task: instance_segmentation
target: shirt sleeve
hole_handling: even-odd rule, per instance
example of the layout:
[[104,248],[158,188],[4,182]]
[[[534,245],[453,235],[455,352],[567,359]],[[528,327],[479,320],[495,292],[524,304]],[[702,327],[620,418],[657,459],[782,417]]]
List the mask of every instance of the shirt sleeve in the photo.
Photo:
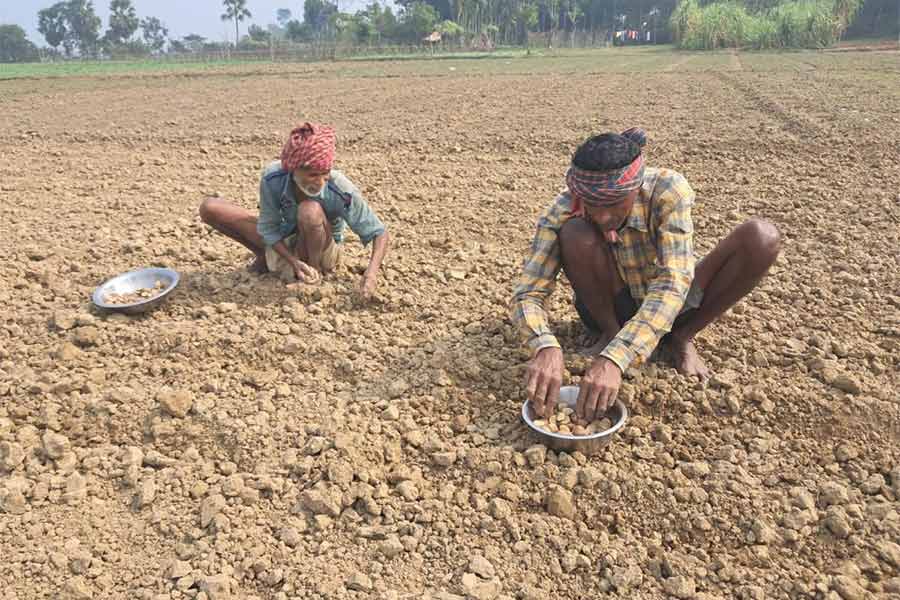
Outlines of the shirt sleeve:
[[559,197],[554,204],[538,221],[537,228],[528,256],[524,262],[522,273],[514,289],[510,310],[510,318],[520,331],[524,341],[534,353],[545,347],[561,347],[550,328],[546,310],[546,303],[555,288],[558,275],[561,268],[561,259],[558,235],[561,225],[562,208]]
[[349,204],[344,206],[343,217],[349,227],[360,239],[363,245],[367,245],[375,238],[385,233],[386,227],[370,207],[356,187],[352,185],[349,190],[351,197]]
[[261,177],[259,195],[259,216],[257,226],[257,231],[263,239],[266,246],[271,246],[282,239],[280,226],[282,221],[282,217],[278,198],[267,185],[265,177]]
[[685,179],[679,176],[656,200],[653,207],[657,233],[655,241],[657,259],[656,274],[649,283],[644,301],[636,314],[600,354],[613,362],[624,372],[636,358],[646,359],[656,347],[661,338],[670,331],[673,323],[683,306],[694,277],[693,231],[691,208],[694,202],[694,193]]

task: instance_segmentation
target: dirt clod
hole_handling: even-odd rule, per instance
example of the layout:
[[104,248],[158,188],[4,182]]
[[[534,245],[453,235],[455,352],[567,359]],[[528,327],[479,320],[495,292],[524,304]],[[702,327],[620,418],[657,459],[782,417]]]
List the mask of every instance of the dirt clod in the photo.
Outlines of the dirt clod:
[[552,515],[569,519],[573,519],[575,514],[575,506],[573,496],[571,492],[560,487],[555,487],[547,494],[546,505],[547,511]]
[[663,587],[666,593],[681,600],[687,600],[696,597],[696,582],[690,577],[680,576],[674,576],[664,580]]
[[160,392],[158,398],[161,408],[169,415],[179,418],[185,418],[193,405],[194,400],[192,394],[186,390],[174,390],[168,389]]
[[50,432],[47,432],[43,437],[43,445],[44,451],[49,458],[54,459],[62,458],[70,449],[70,442],[66,436]]
[[358,591],[368,591],[372,589],[372,582],[370,578],[363,573],[357,571],[353,573],[348,577],[346,585],[348,589]]

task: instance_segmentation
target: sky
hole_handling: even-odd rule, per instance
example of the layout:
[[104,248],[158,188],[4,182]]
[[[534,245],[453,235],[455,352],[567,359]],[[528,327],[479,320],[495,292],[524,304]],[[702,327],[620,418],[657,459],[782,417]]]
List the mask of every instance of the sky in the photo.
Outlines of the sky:
[[[234,23],[225,23],[220,19],[223,9],[221,0],[132,0],[139,17],[155,16],[161,20],[169,30],[169,38],[176,39],[195,32],[213,41],[234,40]],[[29,40],[41,47],[47,43],[37,29],[37,12],[54,4],[59,0],[0,0],[0,24],[18,24],[24,28]],[[255,23],[261,26],[275,22],[276,9],[288,7],[296,17],[302,18],[303,0],[247,0],[247,7],[253,15],[250,19],[241,23],[241,35],[245,33],[249,24]],[[93,0],[94,10],[102,20],[101,34],[108,26],[109,0]],[[367,3],[363,0],[340,0],[338,5],[341,10],[354,12]]]

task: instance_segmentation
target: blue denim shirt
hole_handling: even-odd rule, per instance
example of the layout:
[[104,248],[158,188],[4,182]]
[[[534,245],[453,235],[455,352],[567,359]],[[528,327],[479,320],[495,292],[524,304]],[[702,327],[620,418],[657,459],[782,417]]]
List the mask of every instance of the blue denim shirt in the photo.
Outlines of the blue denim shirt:
[[[345,224],[358,236],[364,245],[385,232],[386,227],[370,208],[352,182],[338,170],[332,169],[328,181],[319,194],[309,198],[321,205],[330,224],[335,242],[342,243]],[[269,164],[264,170],[260,181],[259,202],[260,213],[257,228],[266,245],[270,246],[296,232],[298,203],[292,175],[281,167],[280,160]]]

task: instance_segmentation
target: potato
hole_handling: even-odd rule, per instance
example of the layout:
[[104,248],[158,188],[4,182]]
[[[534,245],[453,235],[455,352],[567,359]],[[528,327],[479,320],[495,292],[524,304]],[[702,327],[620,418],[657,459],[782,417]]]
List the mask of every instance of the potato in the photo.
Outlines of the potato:
[[608,430],[612,427],[613,421],[608,417],[603,417],[589,422],[579,417],[571,407],[562,403],[558,403],[556,412],[548,417],[534,420],[532,424],[539,429],[552,433],[576,436],[588,436]]
[[157,280],[152,288],[140,288],[130,293],[121,294],[119,293],[109,293],[104,298],[104,302],[113,305],[122,305],[131,304],[143,300],[154,298],[164,290],[165,286],[161,281]]
[[611,419],[605,417],[600,419],[593,421],[588,428],[592,433],[596,433],[605,431],[611,428],[613,424]]

